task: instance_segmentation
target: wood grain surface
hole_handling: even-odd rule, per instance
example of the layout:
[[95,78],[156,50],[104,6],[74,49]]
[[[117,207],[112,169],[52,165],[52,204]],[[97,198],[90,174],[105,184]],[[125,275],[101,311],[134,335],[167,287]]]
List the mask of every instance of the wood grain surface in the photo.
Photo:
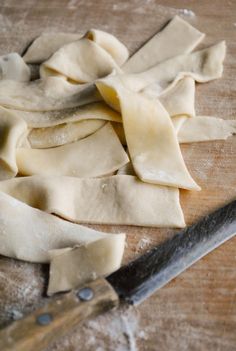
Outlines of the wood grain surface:
[[[105,278],[99,278],[87,284],[85,289],[73,290],[63,294],[59,294],[41,308],[30,314],[23,320],[15,321],[8,326],[0,330],[0,349],[3,351],[41,351],[45,350],[50,342],[57,340],[58,333],[61,337],[66,335],[72,330],[81,322],[93,317],[103,314],[108,311],[119,305],[119,297]],[[85,292],[89,290],[94,294],[92,298]]]
[[[236,351],[236,237],[210,254],[159,291],[137,308],[121,309],[106,314],[78,327],[71,333],[53,345],[48,345],[47,351],[123,351],[127,350],[152,351],[205,351]],[[159,30],[169,19],[178,14],[207,35],[202,47],[225,39],[227,44],[227,56],[225,62],[223,79],[197,86],[196,107],[198,114],[217,116],[228,119],[236,118],[236,1],[206,0],[136,0],[124,1],[102,0],[40,0],[0,0],[0,55],[15,51],[22,53],[30,42],[42,32],[83,32],[91,27],[109,31],[125,43],[132,53]],[[236,197],[236,136],[225,141],[196,143],[181,146],[188,167],[194,178],[202,187],[202,192],[181,191],[181,201],[187,223],[192,223],[212,210]],[[45,289],[47,283],[48,267],[16,261],[1,257],[0,262],[0,322],[2,327],[46,302]],[[93,226],[106,231],[128,233],[128,244],[123,262],[129,261],[152,246],[173,235],[174,230],[117,226]]]

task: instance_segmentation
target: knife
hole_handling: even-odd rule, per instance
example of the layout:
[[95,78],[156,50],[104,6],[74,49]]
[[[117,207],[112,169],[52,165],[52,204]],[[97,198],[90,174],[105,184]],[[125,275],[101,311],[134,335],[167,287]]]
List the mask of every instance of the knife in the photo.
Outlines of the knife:
[[235,235],[236,231],[236,200],[205,217],[199,222],[178,233],[171,238],[147,252],[129,264],[121,268],[106,278],[99,278],[79,288],[67,293],[59,294],[53,298],[43,307],[21,320],[15,322],[0,331],[0,351],[41,351],[57,338],[61,337],[74,328],[78,323],[111,309],[123,302],[129,304],[136,305],[140,303],[181,273],[202,257]]

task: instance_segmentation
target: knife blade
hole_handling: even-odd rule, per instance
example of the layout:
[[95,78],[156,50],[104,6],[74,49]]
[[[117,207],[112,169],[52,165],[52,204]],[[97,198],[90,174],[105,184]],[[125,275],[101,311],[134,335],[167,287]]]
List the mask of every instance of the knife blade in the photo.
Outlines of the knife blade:
[[43,307],[21,320],[14,322],[8,327],[0,331],[0,350],[5,351],[41,351],[57,338],[63,336],[80,322],[104,312],[118,305],[123,301],[129,304],[139,304],[157,290],[162,287],[201,258],[234,236],[236,232],[236,200],[207,216],[197,223],[178,233],[161,244],[155,247],[129,264],[121,268],[106,278],[100,278],[68,293],[61,294],[53,298]]
[[207,216],[197,223],[189,227],[150,251],[140,257],[126,266],[120,269],[107,278],[120,297],[130,304],[138,304],[148,297],[158,289],[162,287],[201,258],[228,240],[236,234],[236,199],[235,201]]

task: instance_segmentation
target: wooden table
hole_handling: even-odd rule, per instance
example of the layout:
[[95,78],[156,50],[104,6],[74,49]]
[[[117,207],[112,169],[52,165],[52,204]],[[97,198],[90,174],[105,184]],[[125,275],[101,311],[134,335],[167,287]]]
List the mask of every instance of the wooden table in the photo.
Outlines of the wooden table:
[[[236,237],[210,254],[158,292],[138,307],[114,311],[78,327],[75,331],[54,345],[49,345],[47,351],[101,351],[106,350],[173,351],[198,350],[231,351],[236,350]],[[208,35],[203,46],[225,39],[228,47],[223,79],[197,86],[196,105],[198,114],[213,115],[223,118],[236,118],[236,4],[235,0],[190,1],[182,0],[132,0],[128,1],[98,0],[40,0],[2,0],[0,14],[0,55],[15,51],[22,53],[31,40],[43,32],[83,32],[92,27],[108,31],[116,36],[127,45],[132,53],[161,28],[169,19],[178,14]],[[199,193],[185,191],[181,193],[181,201],[188,225],[197,220],[203,215],[236,197],[236,136],[225,141],[197,143],[182,146],[183,154],[191,173],[203,190]],[[45,289],[47,282],[47,266],[25,263],[5,258],[0,258],[0,321],[2,326],[14,319],[18,318],[45,302]],[[173,234],[173,230],[155,229],[132,227],[96,227],[100,229],[116,232],[125,231],[128,235],[128,246],[125,254],[124,263]]]

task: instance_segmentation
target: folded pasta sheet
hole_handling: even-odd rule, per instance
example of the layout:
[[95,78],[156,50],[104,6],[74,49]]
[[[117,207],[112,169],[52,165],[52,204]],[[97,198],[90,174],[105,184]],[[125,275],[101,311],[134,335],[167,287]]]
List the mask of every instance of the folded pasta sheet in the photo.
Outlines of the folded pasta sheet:
[[100,100],[100,98],[95,87],[92,83],[78,85],[70,83],[60,77],[50,77],[52,76],[46,78],[28,82],[19,82],[11,80],[0,80],[0,105],[9,108],[27,111],[51,111],[80,106],[96,101]]
[[97,277],[106,276],[115,271],[120,267],[122,255],[123,255],[125,242],[123,233],[118,235],[111,235],[106,237],[82,246],[76,246],[72,248],[68,248],[59,250],[53,250],[49,252],[50,258],[50,275],[47,293],[50,295],[56,292],[70,290],[97,278]]
[[178,16],[175,16],[164,28],[148,41],[144,45],[144,46],[140,49],[124,64],[123,68],[125,72],[130,73],[136,73],[141,72],[161,62],[170,58],[184,53],[188,53],[192,51],[203,39],[205,35]]
[[42,78],[52,75],[58,74],[63,76],[67,79],[80,83],[91,82],[98,78],[103,77],[111,73],[114,69],[118,72],[120,72],[119,65],[123,64],[128,57],[128,50],[117,38],[105,32],[97,30],[90,30],[84,37],[77,41],[68,44],[62,47],[57,51],[45,62],[40,66],[40,74]]
[[179,202],[179,192],[177,188],[174,188],[144,183],[134,176],[124,175],[119,175],[103,178],[96,178],[92,179],[68,177],[45,177],[37,176],[17,178],[4,182],[0,182],[0,191],[5,192],[23,202],[47,212],[56,214],[65,219],[79,223],[118,224],[158,227],[184,227],[185,225],[183,214]]
[[108,122],[106,125],[90,136],[84,139],[68,144],[54,148],[42,149],[18,148],[17,151],[17,163],[20,175],[31,175],[35,174],[44,175],[64,175],[78,177],[96,177],[106,175],[118,169],[129,161],[128,157],[111,125]]
[[36,64],[41,63],[46,60],[56,51],[61,47],[76,40],[81,39],[82,35],[74,33],[65,33],[59,32],[57,33],[45,33],[38,37],[33,42],[28,48],[26,52],[23,57],[24,61],[27,63]]
[[24,120],[18,117],[17,114],[12,113],[5,109],[0,106],[0,180],[6,179],[8,178],[15,177],[18,171],[16,160],[16,150],[17,146],[20,146],[23,137],[27,136],[27,126]]
[[[87,268],[87,264],[94,264],[94,260],[97,259],[98,274],[107,275],[120,266],[123,254],[125,242],[125,234],[109,234],[100,232],[65,221],[57,217],[33,208],[4,193],[0,192],[0,254],[6,256],[28,261],[46,263],[52,260],[51,250],[57,249],[60,252],[76,246],[83,247],[85,251],[92,253],[91,257],[84,259],[80,254],[80,266],[76,268],[77,275],[73,280],[73,284],[78,285],[84,283],[85,271]],[[55,283],[55,278],[53,274],[53,284],[49,282],[50,291],[53,285],[53,292],[60,291],[61,287]],[[60,270],[60,262],[53,261],[53,270]],[[69,258],[63,262],[69,269]],[[68,269],[66,279],[70,280]],[[89,248],[92,243],[96,244]],[[62,274],[59,278],[63,279]],[[74,271],[70,274],[74,275]],[[109,246],[109,251],[106,247]]]
[[[171,118],[176,134],[177,132],[177,138],[179,143],[189,143],[207,141],[221,140],[225,140],[232,136],[236,134],[236,120],[227,120],[215,117],[205,116],[197,116],[194,118],[187,118],[184,116],[175,116]],[[127,145],[123,125],[119,123],[112,123],[113,127],[117,134],[123,146]]]
[[6,55],[0,56],[0,80],[4,80],[8,79],[17,81],[26,82],[30,80],[30,68],[26,65],[24,61],[18,53],[13,52],[13,53],[8,54]]
[[121,122],[121,116],[117,112],[113,110],[107,105],[103,102],[95,102],[72,108],[66,108],[61,110],[49,111],[29,111],[17,110],[11,109],[11,111],[17,113],[17,116],[25,120],[29,128],[44,128],[56,126],[66,123],[79,122],[86,120],[93,119],[98,119],[117,122]]
[[190,142],[195,142],[215,140],[224,140],[233,135],[236,134],[236,120],[226,120],[214,117],[204,116],[198,116],[195,118],[189,119],[185,121],[178,133],[178,138],[179,142],[185,143]]
[[77,122],[67,123],[61,124],[53,127],[32,129],[28,136],[28,140],[32,148],[38,149],[42,148],[51,148],[67,144],[83,139],[88,136],[94,133],[99,129],[104,126],[106,122],[104,120],[96,119],[88,119],[90,120],[85,120]]
[[139,178],[146,182],[188,189],[200,190],[200,188],[194,181],[190,175],[185,165],[179,146],[176,134],[170,118],[167,112],[158,100],[151,100],[140,94],[132,92],[124,87],[117,77],[113,77],[111,83],[105,79],[97,82],[97,86],[104,99],[111,105],[121,110],[125,135],[129,152],[134,169]]

